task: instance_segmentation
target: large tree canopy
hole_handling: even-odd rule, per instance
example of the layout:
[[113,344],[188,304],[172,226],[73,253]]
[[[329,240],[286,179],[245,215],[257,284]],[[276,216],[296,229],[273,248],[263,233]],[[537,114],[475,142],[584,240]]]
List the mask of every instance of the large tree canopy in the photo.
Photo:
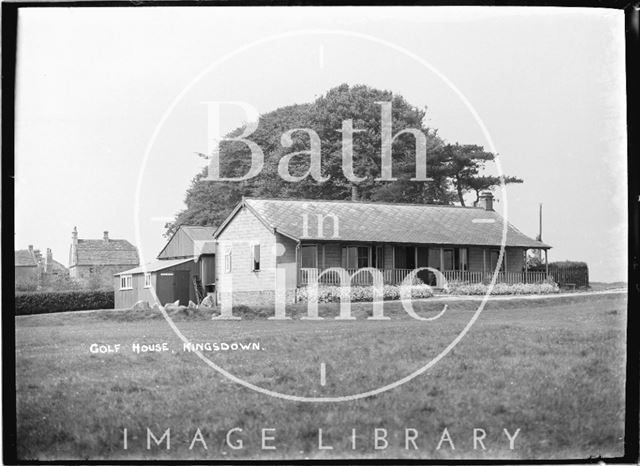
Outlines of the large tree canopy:
[[[262,149],[264,156],[264,166],[259,175],[244,181],[207,181],[207,169],[196,175],[186,193],[186,209],[180,212],[173,223],[167,224],[167,234],[171,234],[180,224],[201,225],[219,225],[243,196],[282,198],[360,199],[387,202],[403,202],[449,204],[457,201],[464,205],[464,194],[492,188],[500,183],[500,178],[482,175],[485,162],[493,160],[493,155],[474,145],[463,146],[445,144],[438,136],[436,130],[425,126],[425,110],[411,105],[401,96],[362,85],[350,86],[344,84],[330,90],[312,103],[283,107],[260,116],[256,130],[247,137]],[[391,102],[392,135],[407,129],[418,129],[425,135],[427,154],[427,175],[430,181],[411,181],[416,175],[416,137],[406,132],[395,137],[392,146],[392,175],[396,181],[375,181],[381,176],[382,102]],[[251,152],[245,143],[224,140],[220,146],[220,176],[229,178],[245,176],[251,166]],[[291,144],[284,148],[282,142],[283,134],[294,129],[309,128],[318,134],[321,145],[321,176],[327,180],[320,182],[310,176],[296,182],[286,181],[279,175],[278,166],[287,154],[298,153],[289,158],[287,167],[289,175],[300,177],[310,170],[310,156],[311,138],[307,130],[290,132]],[[353,130],[353,159],[354,175],[363,179],[357,182],[348,179],[343,172],[343,159],[342,124],[351,119]],[[241,127],[232,132],[229,137],[241,136],[245,128]],[[506,182],[522,182],[514,177],[505,177]]]

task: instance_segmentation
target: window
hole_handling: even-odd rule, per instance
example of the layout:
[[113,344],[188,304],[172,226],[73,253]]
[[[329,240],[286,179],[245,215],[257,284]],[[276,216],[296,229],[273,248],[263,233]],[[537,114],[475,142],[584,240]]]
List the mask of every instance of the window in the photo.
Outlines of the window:
[[426,267],[429,266],[429,248],[427,247],[416,247],[416,251],[417,259],[416,268]]
[[[498,262],[500,251],[498,250],[491,250],[490,253],[490,272],[496,271],[495,270],[498,263]],[[503,256],[503,260],[500,264],[499,272],[505,271],[504,270],[504,258]]]
[[394,269],[406,269],[406,248],[402,246],[394,246]]
[[120,289],[123,290],[132,289],[132,276],[130,275],[123,275],[121,276],[120,277]]
[[381,246],[377,246],[372,248],[371,253],[372,251],[372,266],[378,269],[384,269],[384,248]]
[[260,245],[258,244],[252,244],[251,246],[252,264],[252,270],[255,271],[259,271],[260,269]]
[[224,261],[224,271],[229,274],[232,270],[232,253],[231,249],[230,249],[225,252]]
[[415,269],[415,265],[416,263],[415,258],[416,252],[416,248],[411,246],[396,246],[394,249],[394,268],[399,269]]
[[301,247],[301,268],[317,268],[317,245],[305,245]]
[[452,249],[444,249],[443,254],[444,259],[443,268],[446,271],[455,270],[455,263],[454,250]]
[[359,269],[362,268],[369,267],[369,247],[358,247],[357,250],[357,266]]
[[464,271],[468,270],[468,256],[466,248],[453,248],[451,249],[444,249],[444,270],[448,271],[459,270]]
[[458,248],[460,249],[456,249],[457,255],[456,263],[459,264],[459,270],[466,271],[468,270],[468,252],[467,248]]
[[353,269],[357,268],[358,255],[357,252],[357,247],[347,246],[342,248],[342,267],[346,269]]
[[144,288],[150,288],[151,286],[151,273],[145,273],[144,276]]
[[342,267],[346,269],[358,269],[368,267],[370,266],[370,247],[366,246],[346,246],[342,248]]

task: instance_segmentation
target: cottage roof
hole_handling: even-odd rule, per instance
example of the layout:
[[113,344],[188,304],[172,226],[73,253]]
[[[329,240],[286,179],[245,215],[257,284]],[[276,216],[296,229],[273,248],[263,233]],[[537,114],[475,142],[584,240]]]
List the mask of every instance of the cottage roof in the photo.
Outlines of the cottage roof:
[[53,272],[66,272],[68,268],[61,263],[54,259],[50,263],[50,271]]
[[139,261],[138,253],[136,247],[126,240],[122,239],[78,239],[76,250],[77,260],[75,265],[137,265]]
[[[502,245],[503,219],[497,212],[477,207],[467,207],[415,204],[398,204],[351,201],[287,200],[245,198],[238,207],[246,206],[270,229],[297,240],[309,240],[371,242],[481,246],[498,246]],[[506,246],[547,249],[551,247],[527,236],[511,225],[507,223]],[[317,223],[317,214],[325,216],[324,231],[321,236]],[[338,218],[338,236],[333,238],[332,213]],[[216,238],[235,214],[236,209],[216,232]],[[303,216],[308,213],[308,233],[303,232]]]
[[192,258],[182,258],[180,259],[167,259],[157,260],[153,261],[141,266],[120,272],[114,274],[114,276],[125,275],[130,275],[144,273],[150,273],[160,271],[178,265],[186,263],[193,260]]
[[15,266],[27,266],[36,267],[37,263],[34,255],[28,250],[15,250]]

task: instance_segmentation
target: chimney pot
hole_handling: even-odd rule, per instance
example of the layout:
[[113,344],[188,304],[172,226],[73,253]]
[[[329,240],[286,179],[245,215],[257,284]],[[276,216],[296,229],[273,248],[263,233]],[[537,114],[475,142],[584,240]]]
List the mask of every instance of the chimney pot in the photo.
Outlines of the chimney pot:
[[103,240],[106,242],[110,241],[109,240],[108,231],[104,231],[103,236]]
[[481,193],[480,197],[480,201],[481,205],[485,210],[489,211],[493,211],[493,202],[494,200],[492,192],[486,191]]
[[33,252],[33,245],[29,245],[28,248],[29,251],[32,252]]

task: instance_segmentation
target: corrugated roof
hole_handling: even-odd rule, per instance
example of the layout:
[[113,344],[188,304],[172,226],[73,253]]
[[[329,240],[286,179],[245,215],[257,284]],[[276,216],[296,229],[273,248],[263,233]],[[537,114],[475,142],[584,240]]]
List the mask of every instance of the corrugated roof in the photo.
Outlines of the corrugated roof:
[[[180,225],[178,227],[159,253],[157,257],[163,260],[168,257],[179,257],[194,256],[198,257],[204,254],[215,254],[216,250],[215,240],[213,235],[217,228],[210,226],[200,226]],[[186,236],[189,241],[188,245],[183,243],[180,233]]]
[[162,270],[191,261],[193,261],[193,258],[188,258],[186,259],[179,259],[159,260],[153,261],[141,266],[124,271],[114,274],[114,276],[125,275],[129,275],[148,272],[149,273],[158,271]]
[[[481,208],[433,205],[376,203],[351,201],[285,200],[245,198],[243,202],[268,225],[281,233],[296,239],[377,242],[427,244],[439,244],[493,246],[500,246],[502,242],[503,219],[496,211],[488,211]],[[508,223],[506,246],[534,248],[549,248],[551,247],[527,236]],[[324,223],[324,234],[320,236],[317,225],[317,214],[328,216],[333,213],[339,220],[338,238],[333,237],[333,222],[328,217]],[[303,216],[308,213],[308,236],[303,236]],[[225,227],[223,223],[217,234]]]
[[34,255],[28,250],[15,250],[15,266],[29,266],[36,267],[37,263]]
[[197,255],[208,254],[215,254],[215,244],[213,236],[217,228],[210,226],[189,226],[183,225],[179,227],[193,240],[196,245],[196,249]]
[[216,227],[210,226],[200,226],[182,225],[178,228],[182,228],[192,239],[197,240],[211,240]]
[[102,239],[78,239],[78,243],[76,249],[77,258],[76,265],[135,265],[139,264],[139,259],[137,249],[130,243],[126,240],[120,239],[110,239],[106,241]]

